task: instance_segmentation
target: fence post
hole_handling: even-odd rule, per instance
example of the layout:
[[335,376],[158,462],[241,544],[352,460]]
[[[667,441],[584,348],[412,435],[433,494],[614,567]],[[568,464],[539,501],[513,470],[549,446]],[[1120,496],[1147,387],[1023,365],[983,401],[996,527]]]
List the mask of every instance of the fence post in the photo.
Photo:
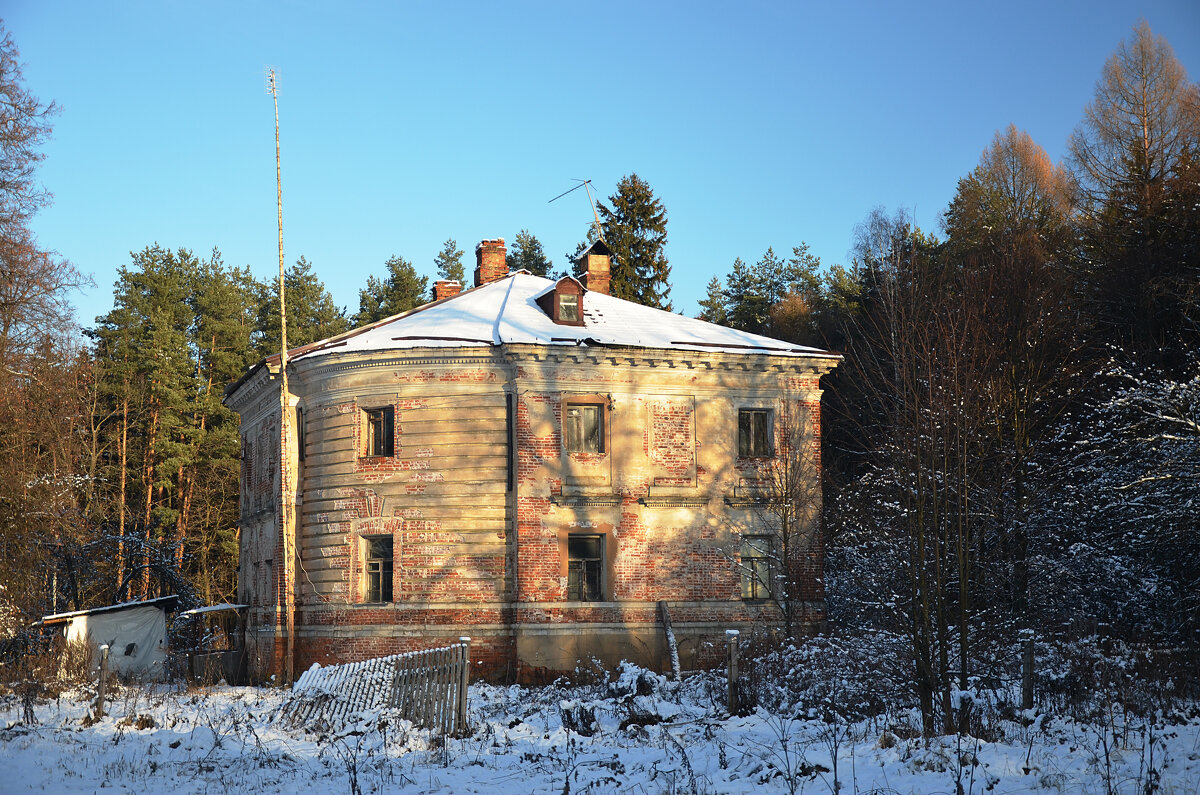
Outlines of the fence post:
[[730,629],[725,632],[727,640],[728,660],[727,681],[728,685],[727,700],[727,710],[730,715],[736,714],[739,709],[738,686],[738,639],[740,634],[738,630]]
[[1026,711],[1033,708],[1034,695],[1033,691],[1034,675],[1034,645],[1032,632],[1026,632],[1023,651],[1021,708]]
[[469,685],[470,661],[470,649],[471,639],[468,635],[459,638],[461,644],[460,679],[458,690],[458,698],[456,706],[456,715],[457,731],[460,735],[464,735],[468,732],[467,719],[467,692]]
[[100,655],[100,662],[97,689],[97,697],[95,707],[95,716],[98,718],[104,716],[104,707],[106,684],[108,669],[109,645],[105,644],[99,647]]

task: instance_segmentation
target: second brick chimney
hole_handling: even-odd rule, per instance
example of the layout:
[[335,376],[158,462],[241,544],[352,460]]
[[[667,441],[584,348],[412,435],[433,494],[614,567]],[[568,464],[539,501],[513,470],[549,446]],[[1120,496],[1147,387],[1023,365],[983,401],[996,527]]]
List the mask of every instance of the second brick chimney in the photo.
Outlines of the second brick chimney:
[[437,280],[434,285],[433,290],[433,297],[435,301],[455,296],[461,292],[462,288],[461,283],[456,280]]
[[581,281],[587,290],[610,295],[611,267],[611,251],[603,241],[598,240],[584,250],[577,261],[582,265]]
[[491,240],[483,240],[476,247],[477,266],[474,275],[474,286],[480,286],[508,276],[508,270],[506,262],[506,246],[503,237]]

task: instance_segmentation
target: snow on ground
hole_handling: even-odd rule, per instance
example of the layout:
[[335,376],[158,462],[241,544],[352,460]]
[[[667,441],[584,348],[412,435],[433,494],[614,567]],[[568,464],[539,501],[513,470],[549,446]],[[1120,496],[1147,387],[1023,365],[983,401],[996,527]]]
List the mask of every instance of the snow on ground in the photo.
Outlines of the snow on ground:
[[835,793],[835,775],[845,793],[1015,793],[1200,792],[1200,718],[1162,717],[1150,724],[1109,709],[1088,725],[1042,716],[1027,727],[1009,723],[1002,743],[968,738],[908,739],[909,714],[839,726],[760,710],[746,716],[725,716],[722,678],[698,676],[679,684],[627,666],[619,680],[611,685],[532,688],[474,685],[469,692],[473,735],[443,742],[386,713],[366,717],[334,733],[318,728],[287,730],[271,720],[287,696],[279,689],[222,686],[192,690],[120,687],[99,722],[89,720],[89,694],[81,692],[34,706],[35,722],[26,722],[23,705],[11,696],[0,702],[0,792],[259,792],[554,793]]

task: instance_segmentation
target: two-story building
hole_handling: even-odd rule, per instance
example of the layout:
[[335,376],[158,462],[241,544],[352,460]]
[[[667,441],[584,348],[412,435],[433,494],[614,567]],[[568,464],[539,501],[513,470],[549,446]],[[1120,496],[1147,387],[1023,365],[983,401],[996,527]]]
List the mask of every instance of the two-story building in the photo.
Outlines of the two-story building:
[[[838,355],[729,329],[612,297],[608,294],[609,252],[601,242],[585,252],[586,276],[550,280],[506,269],[504,240],[484,240],[478,247],[474,290],[439,281],[433,303],[289,353],[287,411],[282,413],[278,356],[259,363],[227,391],[226,403],[240,414],[243,449],[239,599],[249,605],[250,668],[260,676],[282,670],[290,644],[298,672],[311,663],[348,661],[432,646],[469,634],[480,673],[529,679],[574,669],[579,661],[630,659],[655,668],[668,665],[663,616],[668,614],[685,669],[717,658],[725,629],[778,626],[777,529],[763,506],[771,462],[781,455],[781,418],[803,416],[813,450],[809,475],[819,488],[820,376],[837,366]],[[813,518],[805,545],[791,544],[788,596],[804,626],[823,619],[820,533]]]

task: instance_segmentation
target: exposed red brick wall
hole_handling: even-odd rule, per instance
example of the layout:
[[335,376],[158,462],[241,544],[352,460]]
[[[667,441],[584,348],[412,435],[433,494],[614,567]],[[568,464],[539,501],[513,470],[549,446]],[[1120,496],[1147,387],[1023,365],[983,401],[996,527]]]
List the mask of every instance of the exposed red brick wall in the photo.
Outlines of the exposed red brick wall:
[[[517,366],[513,421],[516,490],[502,496],[506,511],[494,530],[462,527],[412,508],[405,495],[417,494],[427,501],[452,485],[432,462],[453,456],[427,427],[439,404],[427,384],[478,384],[492,396],[505,389],[511,373],[475,364],[452,371],[425,366],[379,371],[395,389],[395,457],[361,457],[363,424],[355,401],[322,408],[353,440],[355,454],[339,477],[354,476],[358,484],[324,488],[326,504],[306,516],[324,539],[318,555],[326,577],[341,577],[339,597],[300,605],[297,671],[314,662],[341,662],[441,645],[463,634],[478,638],[473,654],[481,671],[497,677],[516,670],[514,638],[522,626],[568,627],[609,624],[650,633],[658,631],[657,600],[669,601],[676,632],[694,647],[696,660],[724,659],[723,627],[779,626],[778,610],[771,604],[742,602],[736,535],[730,540],[731,515],[750,516],[750,509],[731,509],[722,502],[742,481],[762,476],[762,460],[714,460],[711,451],[736,443],[736,427],[698,427],[697,398],[668,389],[664,395],[629,387],[645,374],[619,362],[595,364],[582,355],[562,381],[570,390],[542,386],[550,370]],[[565,603],[566,539],[570,532],[600,533],[606,540],[609,603]],[[622,435],[601,454],[565,453],[561,431],[563,400],[609,395],[613,396],[607,432]],[[361,535],[389,534],[394,538],[395,604],[377,607],[354,604],[362,598]],[[814,627],[823,620],[822,537],[818,532],[809,545],[795,548],[788,564],[806,601],[799,623]],[[243,462],[244,506],[276,484],[273,456],[254,453]],[[266,666],[280,665],[286,642],[278,628],[257,643]],[[815,463],[819,467],[820,402],[803,401],[814,430]],[[269,451],[275,430],[265,421],[248,444]],[[813,389],[816,378],[780,376],[780,388]],[[697,495],[699,503],[654,503],[654,495]],[[489,427],[503,429],[502,414],[485,419]],[[283,566],[270,570],[281,594]],[[701,447],[707,443],[705,463],[712,471],[698,465]],[[258,626],[279,623],[263,612]],[[679,386],[696,377],[680,371]],[[418,413],[426,430],[412,431]],[[540,384],[531,390],[520,382],[527,378]],[[498,436],[489,445],[503,445],[508,436]],[[404,445],[406,422],[412,443]],[[454,400],[467,407],[469,395]]]

